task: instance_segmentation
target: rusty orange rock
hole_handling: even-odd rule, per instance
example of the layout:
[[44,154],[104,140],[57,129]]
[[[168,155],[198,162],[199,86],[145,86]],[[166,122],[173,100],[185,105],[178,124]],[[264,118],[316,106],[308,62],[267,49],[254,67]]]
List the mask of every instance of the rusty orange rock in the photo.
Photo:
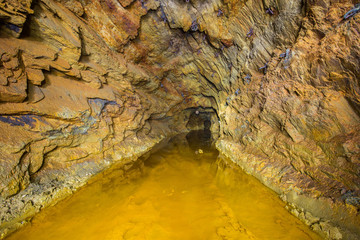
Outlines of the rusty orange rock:
[[[72,184],[77,187],[86,182],[90,176],[114,163],[136,158],[167,136],[184,131],[201,128],[202,119],[194,119],[204,113],[211,123],[211,131],[218,137],[217,148],[277,192],[291,205],[292,211],[326,237],[334,239],[349,239],[360,234],[359,226],[353,223],[359,220],[360,177],[360,157],[359,136],[360,120],[359,47],[360,17],[352,1],[310,1],[305,6],[301,0],[284,1],[233,0],[221,1],[136,0],[74,1],[62,0],[16,1],[0,1],[1,34],[0,43],[0,152],[0,193],[3,199],[21,199],[21,192],[35,185],[44,189],[49,188],[51,179],[58,179],[57,189]],[[19,209],[13,217],[5,214],[8,222],[21,220],[22,213]],[[0,226],[0,231],[9,232],[11,228]],[[40,209],[38,205],[33,207],[33,214]],[[318,217],[323,222],[315,223]]]

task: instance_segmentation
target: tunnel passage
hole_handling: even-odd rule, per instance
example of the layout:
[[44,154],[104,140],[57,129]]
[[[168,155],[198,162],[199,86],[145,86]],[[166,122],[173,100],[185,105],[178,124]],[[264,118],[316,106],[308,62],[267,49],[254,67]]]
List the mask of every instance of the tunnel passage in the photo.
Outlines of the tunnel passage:
[[204,151],[207,151],[211,149],[212,144],[214,140],[217,136],[219,127],[217,115],[213,108],[206,109],[199,108],[195,109],[190,109],[190,112],[187,124],[185,125],[190,132],[186,136],[189,145],[194,151],[198,151],[200,149]]
[[213,133],[218,133],[219,124],[218,123],[219,120],[217,114],[213,108],[197,108],[195,109],[188,109],[189,113],[188,122],[187,121],[186,127],[189,131],[200,130],[207,130],[212,132]]
[[[331,203],[328,215],[304,202],[292,202],[297,206],[324,220],[351,230],[360,228],[343,222],[343,212],[358,207],[359,182],[358,169],[360,129],[359,118],[348,100],[359,103],[359,30],[359,8],[354,6],[354,1],[304,1],[300,0],[258,1],[177,0],[117,1],[77,1],[53,0],[39,1],[25,0],[19,5],[7,0],[6,14],[0,13],[3,24],[0,32],[3,37],[6,28],[11,35],[0,38],[0,128],[3,133],[0,137],[0,195],[8,200],[9,209],[1,217],[0,231],[15,219],[14,228],[28,218],[31,206],[34,213],[59,198],[53,194],[53,180],[62,189],[72,186],[72,190],[83,184],[93,175],[114,164],[144,153],[171,134],[188,130],[209,129],[213,136],[197,141],[189,137],[193,143],[205,143],[219,133],[218,149],[251,172],[270,187],[285,193],[296,188],[309,197],[324,197]],[[112,104],[95,112],[90,99]],[[316,229],[323,228],[323,223],[316,223]],[[35,203],[24,208],[24,202]],[[331,211],[340,212],[337,219]],[[22,190],[30,193],[25,199]],[[355,15],[346,19],[347,12]],[[39,186],[43,191],[32,191]],[[34,197],[45,201],[32,201]]]

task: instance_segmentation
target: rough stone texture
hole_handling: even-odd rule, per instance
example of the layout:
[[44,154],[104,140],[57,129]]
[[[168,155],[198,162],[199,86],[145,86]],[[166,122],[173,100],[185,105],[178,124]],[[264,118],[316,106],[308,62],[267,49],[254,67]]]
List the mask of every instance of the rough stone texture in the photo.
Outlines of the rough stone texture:
[[[353,1],[317,0],[277,0],[206,0],[120,0],[89,1],[52,0],[26,1],[0,0],[0,148],[0,191],[3,203],[0,212],[0,230],[4,236],[41,209],[64,197],[86,182],[90,176],[99,172],[116,162],[123,164],[147,151],[167,136],[182,131],[201,128],[204,121],[211,121],[211,130],[219,136],[217,144],[218,149],[279,194],[289,203],[293,213],[330,239],[356,239],[360,232],[359,222],[360,196],[360,88],[359,47],[360,19]],[[354,15],[346,19],[342,17],[353,8]]]
[[31,8],[32,0],[24,0],[20,1],[16,0],[0,0],[0,17],[1,25],[0,30],[10,36],[19,37],[21,33],[28,14],[32,14],[33,10]]

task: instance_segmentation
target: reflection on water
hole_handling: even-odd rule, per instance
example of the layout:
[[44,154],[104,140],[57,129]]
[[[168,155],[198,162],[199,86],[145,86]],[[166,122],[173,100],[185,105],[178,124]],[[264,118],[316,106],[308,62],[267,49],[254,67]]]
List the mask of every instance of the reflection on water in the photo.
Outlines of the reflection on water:
[[[171,240],[248,239],[319,239],[313,232],[285,210],[284,205],[275,194],[266,188],[253,178],[245,174],[230,164],[225,164],[225,160],[217,159],[217,151],[209,147],[210,142],[209,138],[195,131],[186,137],[180,136],[172,140],[164,148],[150,156],[139,168],[130,170],[139,177],[123,179],[121,170],[114,170],[105,175],[99,176],[98,180],[79,191],[70,198],[44,211],[34,218],[32,223],[9,237],[9,239],[35,239],[40,240],[47,239],[127,239]],[[202,149],[204,153],[200,155],[198,148]]]

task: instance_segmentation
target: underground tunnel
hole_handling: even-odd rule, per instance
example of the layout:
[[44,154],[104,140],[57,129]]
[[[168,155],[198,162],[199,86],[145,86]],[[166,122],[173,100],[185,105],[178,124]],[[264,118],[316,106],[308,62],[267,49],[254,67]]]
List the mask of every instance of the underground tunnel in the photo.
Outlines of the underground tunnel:
[[0,239],[87,239],[94,238],[121,239],[358,239],[360,235],[360,80],[359,36],[360,7],[358,1],[312,0],[106,0],[99,1],[78,0],[2,0],[0,4],[0,151]]

